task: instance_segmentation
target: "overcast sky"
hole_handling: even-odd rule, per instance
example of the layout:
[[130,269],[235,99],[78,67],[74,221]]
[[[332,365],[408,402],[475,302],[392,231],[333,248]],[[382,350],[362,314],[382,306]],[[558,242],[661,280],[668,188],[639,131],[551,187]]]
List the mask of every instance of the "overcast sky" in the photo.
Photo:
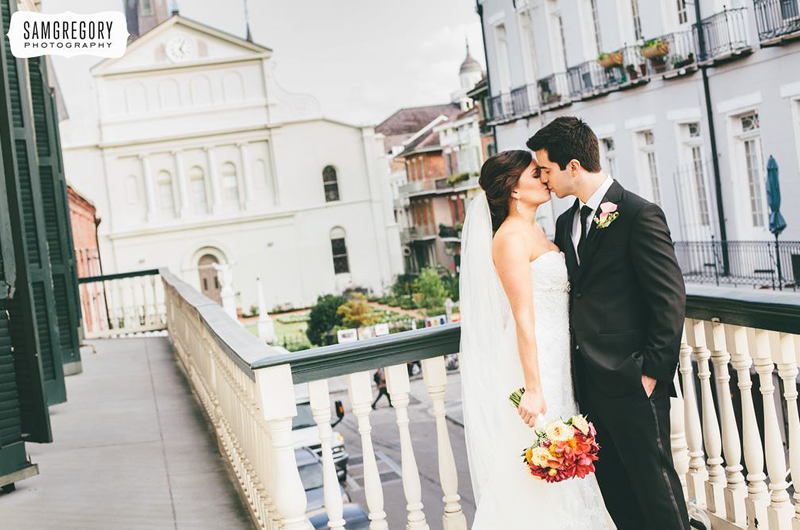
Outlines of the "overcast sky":
[[[274,73],[279,84],[290,92],[311,94],[319,100],[325,116],[356,123],[378,123],[399,108],[448,102],[451,93],[459,88],[458,69],[465,56],[465,39],[469,39],[472,54],[483,66],[484,62],[480,25],[473,0],[249,0],[248,5],[253,41],[273,49]],[[244,37],[245,29],[243,0],[177,0],[181,15]],[[55,58],[59,81],[67,94],[91,82],[87,69],[99,59],[79,58]],[[122,0],[43,0],[43,11],[50,13],[70,10],[79,13],[122,9]],[[81,111],[67,97],[70,114]]]

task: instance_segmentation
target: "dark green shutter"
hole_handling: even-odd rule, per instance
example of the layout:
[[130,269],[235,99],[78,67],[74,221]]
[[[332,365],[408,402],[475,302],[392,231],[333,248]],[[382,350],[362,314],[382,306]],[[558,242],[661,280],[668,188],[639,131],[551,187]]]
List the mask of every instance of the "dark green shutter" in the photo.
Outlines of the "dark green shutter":
[[78,328],[79,324],[78,302],[75,298],[77,279],[75,272],[74,249],[72,245],[68,203],[65,193],[64,177],[59,156],[57,120],[53,112],[52,99],[47,79],[46,62],[40,57],[29,59],[28,63],[36,149],[38,161],[45,230],[53,281],[53,291],[60,343],[56,346],[61,350],[61,356],[64,364],[80,361]]
[[[15,238],[15,246],[17,265],[17,295],[9,302],[11,326],[20,395],[36,393],[37,375],[44,379],[46,402],[50,404],[65,402],[66,395],[57,316],[54,297],[53,278],[48,250],[47,225],[43,203],[43,190],[38,164],[26,62],[15,58],[4,38],[3,64],[6,77],[4,84],[8,98],[3,100],[2,125],[11,124],[10,134],[4,134],[2,138],[6,183],[9,196],[12,230],[20,231],[20,239]],[[1,0],[3,33],[7,32],[15,4],[12,0]],[[40,441],[49,441],[49,423],[45,437],[39,421]],[[36,364],[40,370],[36,375]]]

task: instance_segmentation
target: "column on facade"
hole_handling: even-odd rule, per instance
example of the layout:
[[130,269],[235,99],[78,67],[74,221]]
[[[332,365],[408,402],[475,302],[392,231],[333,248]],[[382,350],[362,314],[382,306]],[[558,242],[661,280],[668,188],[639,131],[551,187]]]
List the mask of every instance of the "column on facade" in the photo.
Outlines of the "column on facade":
[[176,178],[178,186],[179,202],[180,207],[178,213],[178,218],[187,218],[189,215],[189,204],[191,200],[188,192],[187,181],[187,177],[184,164],[182,151],[175,150],[171,152],[175,160],[176,168]]
[[251,206],[253,198],[253,187],[249,156],[248,146],[248,142],[242,142],[237,144],[239,148],[242,168],[242,193],[240,196],[240,205],[242,210],[249,210]]
[[147,222],[150,223],[155,221],[157,217],[157,211],[153,178],[150,166],[149,156],[148,154],[138,155],[142,164],[142,168],[147,206]]
[[212,147],[205,147],[204,149],[207,157],[208,171],[208,176],[210,184],[211,194],[211,208],[212,214],[217,214],[221,212],[221,198],[219,178],[218,176],[216,162]]

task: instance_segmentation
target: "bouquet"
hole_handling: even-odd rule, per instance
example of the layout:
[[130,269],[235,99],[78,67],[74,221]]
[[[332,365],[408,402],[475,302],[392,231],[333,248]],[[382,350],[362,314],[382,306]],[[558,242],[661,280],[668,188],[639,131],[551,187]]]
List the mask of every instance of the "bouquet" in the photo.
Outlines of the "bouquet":
[[[538,422],[533,431],[535,438],[534,444],[523,450],[522,457],[530,472],[536,478],[552,484],[573,478],[583,478],[596,471],[594,463],[599,459],[598,455],[600,447],[596,440],[596,431],[592,423],[587,421],[584,415],[576,415],[564,421],[560,418],[545,422]],[[513,405],[518,408],[524,389],[523,388],[512,393],[509,398]]]

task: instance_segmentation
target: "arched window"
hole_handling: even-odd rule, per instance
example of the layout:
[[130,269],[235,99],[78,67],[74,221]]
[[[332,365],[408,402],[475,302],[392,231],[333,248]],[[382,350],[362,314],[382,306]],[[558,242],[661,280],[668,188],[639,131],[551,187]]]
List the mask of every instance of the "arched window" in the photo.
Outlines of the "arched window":
[[198,268],[200,279],[201,293],[220,304],[222,303],[221,294],[221,286],[219,282],[219,278],[215,266],[219,261],[217,257],[211,254],[205,254],[198,260]]
[[334,270],[335,274],[349,273],[349,266],[346,242],[345,235],[345,231],[341,228],[337,227],[332,230],[330,234],[332,250]]
[[239,193],[238,180],[236,167],[232,162],[227,162],[223,164],[221,173],[222,179],[223,194],[225,202],[231,204],[238,203],[239,199]]
[[193,212],[198,215],[204,215],[209,213],[205,178],[204,173],[202,168],[198,166],[193,166],[189,171],[190,188]]
[[166,171],[162,171],[157,174],[158,205],[160,214],[163,219],[174,219],[176,216],[176,211],[174,199],[173,185],[170,173]]
[[333,166],[329,165],[323,169],[323,182],[326,202],[336,201],[340,200],[338,185],[337,172]]

